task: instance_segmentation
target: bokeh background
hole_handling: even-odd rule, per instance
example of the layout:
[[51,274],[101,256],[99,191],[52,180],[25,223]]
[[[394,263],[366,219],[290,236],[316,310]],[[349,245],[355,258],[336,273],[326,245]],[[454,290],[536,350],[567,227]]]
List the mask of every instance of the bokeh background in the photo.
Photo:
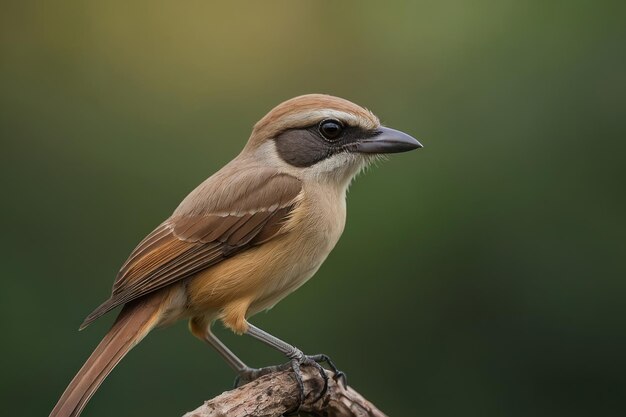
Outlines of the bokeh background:
[[[240,151],[254,122],[280,101],[302,93],[323,92],[348,98],[373,110],[387,124],[415,135],[426,145],[421,151],[394,156],[356,180],[349,193],[349,216],[343,238],[315,278],[268,313],[256,316],[252,322],[311,353],[328,352],[348,375],[352,385],[391,416],[614,416],[623,413],[626,388],[625,151],[626,69],[624,3],[580,1],[447,0],[404,2],[190,2],[116,1],[2,2],[0,17],[1,242],[1,399],[3,415],[45,416],[113,320],[113,313],[79,334],[77,328],[84,316],[108,296],[116,271],[137,242],[168,215],[189,191]],[[187,333],[185,322],[149,335],[112,373],[84,411],[86,416],[180,415],[231,386],[234,375],[215,353]],[[218,334],[253,366],[282,362],[280,356],[249,338],[231,335],[218,326]]]

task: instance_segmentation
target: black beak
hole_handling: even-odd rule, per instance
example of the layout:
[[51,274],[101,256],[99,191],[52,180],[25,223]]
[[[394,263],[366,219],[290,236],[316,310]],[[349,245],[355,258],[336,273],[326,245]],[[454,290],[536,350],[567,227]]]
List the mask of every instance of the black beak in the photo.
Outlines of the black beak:
[[423,147],[416,139],[403,132],[393,129],[385,127],[376,128],[376,134],[368,139],[361,140],[355,143],[355,151],[362,153],[397,153],[409,151]]

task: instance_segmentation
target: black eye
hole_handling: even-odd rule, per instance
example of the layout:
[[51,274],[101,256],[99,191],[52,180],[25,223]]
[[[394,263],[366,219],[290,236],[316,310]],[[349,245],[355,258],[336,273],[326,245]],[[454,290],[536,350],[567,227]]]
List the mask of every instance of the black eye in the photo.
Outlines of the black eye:
[[328,140],[333,140],[339,137],[342,132],[343,127],[339,121],[333,119],[329,119],[321,122],[319,126],[319,130],[323,137]]

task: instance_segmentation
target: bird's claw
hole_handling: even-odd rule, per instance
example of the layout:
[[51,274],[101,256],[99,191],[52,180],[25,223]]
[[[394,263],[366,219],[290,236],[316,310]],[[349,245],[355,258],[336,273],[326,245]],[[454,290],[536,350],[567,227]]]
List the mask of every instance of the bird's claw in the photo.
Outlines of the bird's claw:
[[339,370],[330,357],[324,354],[319,354],[315,355],[307,356],[317,363],[326,363],[330,369],[334,374],[333,379],[337,382],[341,384],[343,388],[347,388],[347,377],[345,373]]
[[282,371],[290,369],[291,363],[290,362],[280,365],[275,366],[271,366],[260,368],[248,368],[244,370],[239,372],[234,382],[234,388],[237,388],[261,377],[267,374],[278,371]]
[[347,378],[345,374],[337,368],[333,361],[326,354],[306,355],[298,350],[292,357],[290,361],[281,365],[264,367],[265,368],[249,368],[239,373],[235,380],[234,386],[235,388],[248,383],[264,375],[278,371],[292,370],[299,388],[299,402],[295,412],[298,411],[304,402],[306,397],[301,368],[303,366],[311,366],[317,369],[324,382],[324,386],[317,397],[313,402],[315,402],[322,398],[327,393],[328,387],[328,376],[324,368],[319,363],[326,363],[330,369],[334,374],[333,379],[344,387],[347,387]]
[[300,388],[300,405],[304,402],[305,396],[304,386],[301,373],[301,366],[311,366],[317,369],[324,382],[323,387],[316,399],[312,402],[315,402],[322,398],[326,393],[328,389],[328,376],[325,370],[316,359],[317,355],[309,356],[303,354],[299,357],[291,360],[291,362],[297,382]]

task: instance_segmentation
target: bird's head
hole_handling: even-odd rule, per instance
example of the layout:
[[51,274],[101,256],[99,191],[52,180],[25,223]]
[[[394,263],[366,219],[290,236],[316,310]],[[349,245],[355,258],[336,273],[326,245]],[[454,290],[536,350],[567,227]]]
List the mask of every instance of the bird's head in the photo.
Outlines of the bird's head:
[[381,126],[379,120],[372,112],[345,99],[321,94],[310,94],[293,98],[278,105],[256,124],[242,156],[251,157],[262,164],[266,164],[305,180],[332,181],[347,185],[354,176],[371,161],[382,154],[403,152],[423,147],[416,139],[402,132]]

